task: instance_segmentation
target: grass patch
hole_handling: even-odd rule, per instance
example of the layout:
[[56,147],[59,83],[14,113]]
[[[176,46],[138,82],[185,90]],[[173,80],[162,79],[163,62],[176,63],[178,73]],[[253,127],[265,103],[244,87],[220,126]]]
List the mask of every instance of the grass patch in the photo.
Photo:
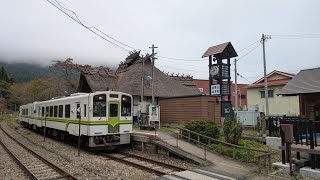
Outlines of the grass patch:
[[253,136],[257,136],[257,131],[255,130],[243,130],[242,133],[244,135]]
[[[246,150],[238,148],[234,148],[226,145],[220,144],[212,144],[211,146],[212,150],[213,150],[220,153],[221,154],[230,157],[235,157],[235,159],[245,162],[247,161],[247,156],[249,157],[249,161],[252,162],[256,162],[259,160],[254,157],[261,154],[263,154],[264,153],[253,151],[249,151],[249,152]],[[260,149],[264,148],[265,145],[261,143],[255,141],[249,140],[244,140],[240,139],[238,145],[244,147],[256,149]],[[219,139],[222,140],[224,139]]]

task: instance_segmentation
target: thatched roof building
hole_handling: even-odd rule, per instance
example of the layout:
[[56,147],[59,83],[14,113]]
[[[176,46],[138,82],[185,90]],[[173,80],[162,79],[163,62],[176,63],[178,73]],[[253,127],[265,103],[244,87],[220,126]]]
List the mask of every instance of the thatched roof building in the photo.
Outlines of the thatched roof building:
[[[144,75],[145,79],[144,96],[152,96],[151,91],[151,76],[152,72],[151,55],[141,56],[139,51],[131,53],[127,58],[125,62],[121,62],[116,72],[114,73],[106,72],[92,71],[82,72],[80,78],[78,89],[79,92],[92,92],[102,90],[112,90],[124,92],[128,93],[135,96],[140,96],[142,89],[142,63],[144,60]],[[191,95],[199,94],[198,90],[196,86],[193,82],[192,77],[188,76],[184,77],[176,76],[171,76],[164,73],[155,67],[154,70],[154,93],[155,97],[173,97]]]

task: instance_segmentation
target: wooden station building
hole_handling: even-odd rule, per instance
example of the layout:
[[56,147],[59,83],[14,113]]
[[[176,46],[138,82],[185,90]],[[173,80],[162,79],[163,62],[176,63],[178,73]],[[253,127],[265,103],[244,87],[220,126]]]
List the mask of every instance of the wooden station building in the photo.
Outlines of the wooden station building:
[[[220,102],[218,97],[202,96],[194,82],[192,76],[182,76],[171,74],[171,75],[164,73],[154,66],[154,89],[155,103],[160,106],[160,116],[161,124],[172,123],[186,123],[195,120],[212,120],[220,122],[220,113],[213,114],[216,110],[213,105]],[[125,61],[120,63],[118,69],[114,72],[84,71],[81,73],[78,88],[78,92],[90,92],[110,90],[125,92],[131,94],[133,97],[134,110],[133,115],[137,116],[139,112],[139,103],[141,100],[142,90],[143,92],[143,100],[151,103],[152,91],[152,63],[151,56],[149,55],[142,56],[139,51],[130,54]],[[141,85],[144,81],[144,86]]]

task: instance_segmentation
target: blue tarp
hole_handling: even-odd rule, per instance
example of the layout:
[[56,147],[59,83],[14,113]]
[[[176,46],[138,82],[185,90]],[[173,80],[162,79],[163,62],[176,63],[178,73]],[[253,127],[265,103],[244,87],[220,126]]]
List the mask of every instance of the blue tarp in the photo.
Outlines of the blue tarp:
[[[309,139],[310,135],[311,134],[303,134],[302,137],[304,138],[308,137]],[[314,136],[320,137],[320,133],[315,133]]]

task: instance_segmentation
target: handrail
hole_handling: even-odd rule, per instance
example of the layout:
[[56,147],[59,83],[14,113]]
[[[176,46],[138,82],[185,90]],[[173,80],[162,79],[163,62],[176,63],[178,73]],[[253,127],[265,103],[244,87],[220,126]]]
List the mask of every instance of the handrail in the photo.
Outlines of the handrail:
[[[201,134],[184,128],[178,127],[179,131],[180,132],[173,132],[177,134],[177,147],[178,145],[178,138],[184,138],[188,139],[188,142],[194,142],[200,145],[204,146],[204,157],[206,160],[207,148],[211,149],[211,143],[217,143],[228,146],[232,147],[232,155],[233,159],[236,159],[236,148],[245,150],[247,152],[246,155],[246,162],[249,163],[250,161],[250,151],[254,151],[263,153],[264,154],[254,156],[257,160],[259,171],[261,171],[261,168],[267,166],[270,170],[272,165],[271,162],[271,157],[274,152],[270,151],[263,150],[251,148],[244,147],[226,142],[206,136]],[[200,136],[208,141],[208,143],[204,143],[200,141]],[[188,132],[188,135],[184,135],[183,131]],[[192,138],[192,135],[196,135],[197,139]],[[222,147],[219,152],[222,153]],[[268,159],[268,164],[267,162]]]
[[212,140],[210,141],[218,142],[218,143],[233,147],[246,150],[261,152],[266,153],[270,153],[270,151],[263,150],[251,148],[240,146],[226,142],[220,141],[222,140],[215,139],[199,133],[183,128],[178,127],[178,129],[185,131],[187,131],[198,136],[199,136]]

